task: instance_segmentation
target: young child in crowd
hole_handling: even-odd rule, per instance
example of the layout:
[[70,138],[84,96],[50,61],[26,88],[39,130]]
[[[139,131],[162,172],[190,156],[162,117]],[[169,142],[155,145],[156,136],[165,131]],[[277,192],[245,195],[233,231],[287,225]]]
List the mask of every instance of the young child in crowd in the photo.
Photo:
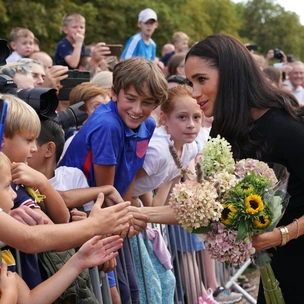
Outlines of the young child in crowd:
[[10,46],[13,51],[11,55],[6,58],[6,63],[15,62],[24,57],[29,57],[33,51],[34,49],[34,35],[29,29],[25,28],[15,27],[17,28],[13,28],[10,34],[9,38],[10,42]]
[[[27,303],[41,303],[42,298],[44,303],[52,303],[65,291],[78,275],[83,270],[100,264],[114,257],[118,254],[116,250],[122,246],[122,239],[117,236],[114,236],[103,239],[97,236],[86,242],[56,274],[33,289],[31,291],[18,274],[12,273],[8,270],[7,262],[11,263],[15,260],[9,251],[2,258],[2,263],[0,273],[0,303],[6,304]],[[0,191],[1,195],[0,212],[4,212],[9,213],[14,204],[13,200],[17,195],[10,186],[12,178],[10,169],[11,163],[9,159],[0,151]]]
[[160,60],[164,64],[165,68],[168,64],[169,60],[170,59],[172,55],[183,52],[186,52],[188,49],[189,38],[187,34],[183,32],[175,32],[172,37],[173,44],[175,48],[175,50],[171,52],[164,55]]
[[[133,192],[134,179],[138,169],[142,167],[149,141],[155,128],[155,120],[149,116],[156,106],[167,98],[167,83],[161,71],[153,62],[139,56],[119,62],[115,67],[113,73],[113,79],[112,100],[106,104],[101,104],[88,119],[74,138],[59,165],[63,165],[77,167],[85,173],[90,186],[113,185],[124,199],[131,200]],[[127,239],[125,240],[123,253],[125,254],[126,264],[130,266],[127,272],[129,285],[123,273],[119,258],[117,267],[119,286],[122,302],[127,304],[132,297],[132,303],[139,303],[139,293]]]
[[[2,144],[2,152],[9,158],[12,163],[12,187],[17,194],[17,196],[14,201],[14,208],[25,206],[32,208],[50,224],[55,223],[68,223],[70,216],[68,210],[61,196],[51,185],[46,177],[41,173],[29,167],[27,162],[37,150],[36,145],[36,140],[40,131],[40,121],[38,116],[34,109],[16,96],[8,94],[4,94],[0,96],[8,102],[8,107],[5,127]],[[24,279],[31,289],[42,282],[42,276],[36,259],[34,255],[20,252],[21,266]]]
[[55,54],[54,63],[56,65],[60,65],[67,66],[71,69],[75,69],[79,66],[80,57],[85,55],[85,46],[84,42],[85,34],[85,18],[81,15],[77,13],[71,13],[65,15],[63,19],[63,27],[62,29],[66,36],[65,38],[61,39],[57,45]]
[[155,42],[151,38],[155,30],[158,26],[157,15],[155,11],[149,8],[146,8],[139,13],[138,17],[138,21],[137,25],[142,31],[132,36],[127,42],[121,56],[122,59],[126,59],[137,56],[141,56],[147,59],[151,60],[155,60],[156,54],[156,46]]

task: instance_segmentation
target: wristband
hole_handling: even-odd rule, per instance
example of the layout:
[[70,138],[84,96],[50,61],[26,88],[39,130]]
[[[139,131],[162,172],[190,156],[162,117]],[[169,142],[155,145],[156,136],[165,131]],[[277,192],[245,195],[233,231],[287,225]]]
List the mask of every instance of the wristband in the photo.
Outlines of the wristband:
[[281,236],[281,244],[278,246],[282,246],[286,245],[289,240],[289,232],[286,226],[282,226],[277,228],[280,230]]

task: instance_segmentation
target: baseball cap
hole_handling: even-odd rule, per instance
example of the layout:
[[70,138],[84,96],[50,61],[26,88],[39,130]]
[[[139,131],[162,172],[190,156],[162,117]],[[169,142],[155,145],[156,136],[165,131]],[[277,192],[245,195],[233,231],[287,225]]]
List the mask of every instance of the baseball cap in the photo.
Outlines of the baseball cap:
[[155,20],[156,22],[157,20],[157,15],[155,11],[149,8],[147,8],[143,10],[139,13],[138,17],[138,21],[140,22],[144,22],[144,23],[151,19]]

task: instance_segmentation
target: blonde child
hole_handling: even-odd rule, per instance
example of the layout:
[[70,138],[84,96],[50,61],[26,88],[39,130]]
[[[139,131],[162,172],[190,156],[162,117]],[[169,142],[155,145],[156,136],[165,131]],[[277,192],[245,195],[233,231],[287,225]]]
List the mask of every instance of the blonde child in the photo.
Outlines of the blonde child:
[[11,30],[9,39],[10,41],[10,46],[13,51],[12,53],[6,60],[7,63],[13,62],[17,62],[19,59],[30,56],[34,49],[34,35],[29,29],[25,28],[16,27]]
[[66,14],[63,18],[63,25],[62,29],[66,36],[65,38],[61,39],[57,45],[55,54],[54,63],[56,65],[60,65],[67,66],[71,69],[75,69],[79,66],[80,57],[85,55],[85,46],[84,42],[85,34],[85,18],[81,15],[77,13]]
[[[7,270],[7,262],[4,260],[1,266],[0,279],[0,304],[32,303],[30,304],[41,303],[41,298],[45,304],[54,302],[69,286],[81,271],[85,269],[105,262],[119,254],[116,252],[122,245],[122,239],[117,236],[110,237],[102,240],[100,236],[96,236],[84,244],[76,254],[53,276],[49,279],[45,281],[32,290],[30,290],[20,276]],[[14,204],[14,199],[16,198],[16,194],[11,187],[11,161],[0,151],[0,191],[1,195],[0,212],[9,213]],[[12,255],[10,255],[10,264],[12,260]]]
[[165,68],[165,73],[170,58],[171,58],[172,55],[177,54],[182,52],[186,52],[188,50],[189,38],[187,34],[179,31],[180,32],[175,32],[172,37],[173,44],[175,48],[175,50],[174,51],[163,56],[160,60],[164,64]]

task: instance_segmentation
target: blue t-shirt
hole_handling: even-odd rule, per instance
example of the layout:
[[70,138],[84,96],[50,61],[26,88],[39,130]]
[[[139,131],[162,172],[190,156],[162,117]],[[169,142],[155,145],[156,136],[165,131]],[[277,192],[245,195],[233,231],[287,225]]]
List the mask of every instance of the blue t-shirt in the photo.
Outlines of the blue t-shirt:
[[149,141],[155,128],[155,123],[154,118],[150,117],[140,125],[136,132],[127,127],[119,115],[116,102],[111,101],[106,104],[102,104],[98,107],[84,124],[72,141],[58,166],[69,166],[76,167],[82,170],[87,177],[90,186],[96,186],[95,178],[93,168],[93,164],[106,165],[115,165],[115,171],[114,186],[122,196],[124,195],[139,168],[143,166],[145,156]]
[[121,56],[121,58],[126,59],[128,59],[132,57],[139,56],[143,57],[149,60],[154,60],[156,56],[156,45],[154,41],[150,38],[150,42],[149,45],[146,44],[142,36],[142,33],[138,33],[134,35],[128,40]]
[[[32,254],[25,253],[20,251],[20,261],[22,273],[22,278],[31,290],[43,281],[40,269],[36,255]],[[12,189],[16,192],[17,196],[14,201],[14,205],[13,209],[17,208],[23,205],[30,207],[40,208],[24,187],[21,185],[16,185],[13,183],[11,183]]]
[[[74,49],[74,48],[70,42],[65,38],[62,38],[57,45],[54,60],[54,65],[59,65],[68,66],[70,70],[71,69],[73,68],[69,67],[64,58],[67,56],[72,54]],[[82,44],[81,52],[81,56],[84,56],[85,54],[85,44]]]

